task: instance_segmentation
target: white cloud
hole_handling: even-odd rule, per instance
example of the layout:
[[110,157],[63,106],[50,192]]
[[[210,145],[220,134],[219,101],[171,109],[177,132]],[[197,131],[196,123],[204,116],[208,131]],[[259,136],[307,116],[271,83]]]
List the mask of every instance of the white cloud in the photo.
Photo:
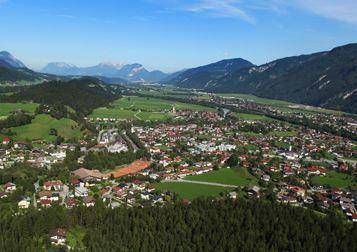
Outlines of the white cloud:
[[357,25],[357,0],[294,0],[296,6],[320,16],[331,19],[333,19]]
[[203,13],[207,14],[211,16],[219,17],[232,18],[237,18],[241,19],[250,23],[255,23],[255,19],[251,16],[247,14],[239,4],[243,1],[235,0],[201,0],[194,3],[181,6],[181,9],[191,12]]
[[262,11],[273,12],[286,15],[293,15],[295,10],[300,10],[311,13],[318,16],[330,19],[337,20],[347,23],[353,24],[357,24],[357,0],[143,0],[149,2],[164,6],[170,10],[183,11],[202,14],[213,17],[230,18],[237,18],[253,24],[255,24],[259,18],[256,14],[256,11]]

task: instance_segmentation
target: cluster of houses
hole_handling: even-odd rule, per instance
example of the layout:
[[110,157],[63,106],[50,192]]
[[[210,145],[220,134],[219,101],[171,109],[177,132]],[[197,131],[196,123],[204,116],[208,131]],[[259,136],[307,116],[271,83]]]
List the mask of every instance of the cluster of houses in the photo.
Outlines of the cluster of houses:
[[[356,189],[351,187],[339,188],[313,183],[312,178],[319,176],[328,176],[332,170],[356,176],[356,143],[347,139],[304,127],[284,123],[250,119],[238,120],[228,119],[215,111],[172,110],[177,120],[173,123],[165,122],[141,126],[134,126],[130,129],[139,139],[151,155],[151,162],[139,161],[132,165],[117,171],[105,174],[100,171],[81,168],[72,172],[69,180],[49,180],[37,185],[34,198],[24,198],[17,203],[20,209],[28,208],[32,204],[38,208],[51,206],[57,204],[70,208],[80,204],[90,207],[95,205],[97,201],[101,200],[113,208],[123,205],[130,206],[140,206],[160,204],[167,200],[167,195],[156,191],[150,182],[164,180],[177,180],[192,175],[207,173],[227,166],[227,160],[233,155],[237,156],[239,165],[254,175],[260,184],[243,188],[247,196],[259,198],[267,194],[267,185],[273,185],[273,192],[279,202],[307,206],[311,205],[323,209],[337,205],[351,220],[356,221],[355,201],[357,197]],[[67,150],[75,150],[75,144],[62,144],[57,146],[46,143],[39,147],[29,146],[29,143],[13,142],[6,137],[0,147],[0,169],[9,167],[16,162],[26,162],[34,166],[50,168],[52,164],[62,162],[66,156]],[[83,154],[88,151],[100,151],[104,149],[111,153],[128,151],[130,145],[116,129],[99,132],[96,145],[89,149],[81,148]],[[273,113],[292,113],[295,117],[300,114],[287,111],[280,111],[276,108],[248,101],[212,96],[211,100],[216,103],[236,106],[244,109],[269,111]],[[345,129],[353,132],[355,122],[349,118],[315,113],[308,116],[317,122],[322,120],[339,125]],[[17,189],[15,184],[7,183],[0,188],[0,199],[5,198]],[[59,231],[56,243],[61,244],[65,235]],[[237,198],[237,192],[230,192],[228,197]],[[129,175],[130,179],[126,180],[121,178]],[[135,178],[139,175],[140,179]]]
[[[325,113],[319,108],[315,108],[307,106],[301,105],[292,105],[288,106],[292,109],[281,109],[275,106],[267,104],[257,103],[249,99],[244,98],[230,97],[224,97],[217,95],[211,94],[209,97],[209,101],[220,105],[227,105],[235,107],[241,110],[248,111],[253,111],[264,114],[267,113],[276,116],[281,116],[289,118],[306,118],[313,122],[314,124],[319,125],[324,125],[332,128],[336,130],[343,130],[352,134],[357,135],[357,121],[355,117],[345,114],[329,113]],[[313,110],[314,113],[304,113],[299,110],[302,109]],[[199,96],[192,99],[195,101],[207,101]],[[321,110],[321,113],[318,111]]]
[[[314,204],[322,208],[326,207],[317,195],[321,195],[321,191],[316,191],[311,179],[314,176],[328,176],[330,169],[339,172],[356,173],[356,163],[345,159],[347,153],[354,155],[353,143],[347,139],[296,126],[280,124],[270,124],[266,122],[242,121],[234,122],[230,121],[226,124],[219,122],[200,125],[195,123],[183,124],[170,124],[164,123],[153,126],[142,126],[132,127],[132,132],[136,134],[150,152],[154,161],[160,167],[154,175],[163,180],[170,180],[181,179],[187,176],[200,174],[209,172],[218,167],[222,167],[231,155],[238,152],[239,166],[247,168],[264,186],[271,182],[275,185],[274,190],[278,201],[291,204],[306,205]],[[239,130],[243,124],[253,124],[256,123],[266,124],[274,132],[296,132],[292,134],[267,134],[255,135],[245,134]],[[346,211],[346,204],[340,205],[340,209],[351,219],[355,220],[356,212],[354,206],[356,191],[351,188],[344,188],[344,198],[350,200],[350,207]],[[265,190],[256,186],[252,188],[246,188],[248,195],[256,197],[263,195]],[[332,199],[327,186],[319,185],[327,191],[326,198]],[[320,157],[316,159],[319,153],[328,153],[330,157]],[[247,149],[244,153],[240,153],[238,148],[243,146]],[[321,166],[320,163],[326,163],[328,166]],[[334,205],[329,199],[329,205]]]
[[[65,159],[67,150],[72,150],[72,151],[76,148],[76,144],[65,143],[59,144],[61,145],[56,145],[42,141],[38,141],[31,144],[27,142],[19,142],[13,141],[9,138],[5,138],[0,147],[0,169],[8,168],[12,166],[14,163],[25,162],[31,165],[42,168],[47,167],[51,167],[53,164],[62,162]],[[42,147],[33,147],[34,143],[35,144]],[[6,142],[6,144],[3,143]]]

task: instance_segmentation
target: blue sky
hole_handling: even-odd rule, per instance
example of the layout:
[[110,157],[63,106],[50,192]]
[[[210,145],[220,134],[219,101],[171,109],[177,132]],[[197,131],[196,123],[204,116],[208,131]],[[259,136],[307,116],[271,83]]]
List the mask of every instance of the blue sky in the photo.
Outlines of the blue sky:
[[30,67],[36,69],[43,67],[47,62],[61,61],[83,66],[93,65],[105,61],[132,63],[137,62],[151,69],[160,69],[168,72],[213,62],[226,58],[244,58],[256,64],[261,64],[282,57],[327,50],[342,44],[357,42],[357,0],[351,0],[60,0],[0,0],[0,28],[1,32],[0,49],[9,51]]

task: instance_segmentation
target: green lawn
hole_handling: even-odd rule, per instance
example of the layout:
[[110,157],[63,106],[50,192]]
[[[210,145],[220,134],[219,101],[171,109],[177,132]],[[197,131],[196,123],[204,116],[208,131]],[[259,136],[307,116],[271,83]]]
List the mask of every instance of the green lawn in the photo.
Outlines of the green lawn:
[[230,190],[224,187],[197,184],[189,183],[177,183],[173,182],[168,183],[162,182],[154,185],[157,190],[162,191],[168,190],[169,191],[178,194],[180,198],[193,199],[198,197],[211,196],[218,196],[221,192],[226,193]]
[[188,176],[184,179],[194,181],[200,181],[216,183],[220,183],[230,185],[243,186],[252,185],[257,183],[257,179],[244,168],[231,168],[233,169],[225,168],[221,168],[221,169],[200,175]]
[[268,135],[271,135],[279,137],[287,137],[296,136],[297,133],[294,131],[273,131],[268,133],[270,134]]
[[0,117],[5,117],[10,115],[12,111],[19,109],[20,109],[28,113],[34,113],[36,109],[38,106],[38,104],[34,103],[0,103]]
[[327,185],[333,187],[338,187],[345,188],[351,186],[357,186],[357,179],[352,176],[334,171],[330,171],[325,175],[327,176],[313,176],[310,181],[314,184],[323,185]]
[[260,120],[273,120],[263,115],[250,114],[242,113],[234,113],[234,115],[238,118],[245,120],[257,121]]
[[59,120],[53,118],[49,115],[44,114],[40,114],[35,117],[30,124],[12,128],[12,130],[15,134],[14,139],[18,141],[31,140],[41,140],[52,141],[56,139],[57,136],[49,135],[51,128],[56,129],[59,135],[66,139],[70,139],[74,138],[79,139],[82,137],[82,132],[80,131],[80,127],[76,122],[72,120],[67,118],[63,118]]

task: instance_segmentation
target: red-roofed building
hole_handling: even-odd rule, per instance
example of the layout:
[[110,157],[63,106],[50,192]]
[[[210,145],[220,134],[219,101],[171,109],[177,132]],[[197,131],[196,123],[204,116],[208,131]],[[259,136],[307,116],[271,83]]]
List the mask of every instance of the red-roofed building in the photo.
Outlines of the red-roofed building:
[[2,142],[3,145],[7,145],[11,143],[11,139],[7,137],[5,137]]
[[310,166],[309,168],[308,166],[307,172],[308,170],[308,175],[326,175],[327,170],[325,168],[317,166]]
[[66,241],[66,230],[61,228],[57,228],[59,229],[52,230],[50,234],[50,239],[52,244],[57,245],[65,245]]
[[47,181],[45,182],[43,188],[44,186],[44,190],[46,190],[51,191],[49,190],[62,191],[63,189],[63,185],[62,181],[57,180],[55,181]]
[[16,189],[16,185],[13,183],[9,182],[4,185],[4,190],[7,192],[15,191]]

